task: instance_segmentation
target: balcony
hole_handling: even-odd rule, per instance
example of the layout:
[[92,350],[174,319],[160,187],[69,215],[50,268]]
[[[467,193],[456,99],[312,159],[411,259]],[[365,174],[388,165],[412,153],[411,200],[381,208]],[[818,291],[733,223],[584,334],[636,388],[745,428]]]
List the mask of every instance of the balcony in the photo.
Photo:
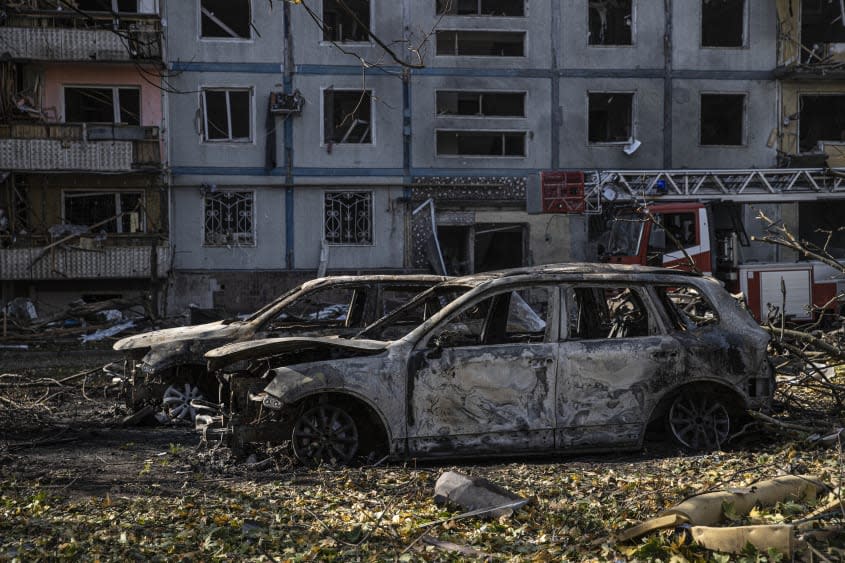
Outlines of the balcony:
[[14,60],[21,60],[61,62],[79,61],[84,62],[98,61],[111,62],[160,62],[162,58],[161,24],[158,15],[121,14],[116,20],[111,14],[93,15],[87,18],[73,12],[31,11],[32,12],[10,14],[4,26],[0,27],[0,55],[7,53]]
[[158,127],[147,127],[115,125],[61,124],[26,124],[0,125],[0,170],[58,172],[68,171],[103,172],[159,172],[161,167],[161,153]]
[[17,248],[0,248],[0,278],[6,281],[19,280],[39,281],[50,280],[89,279],[135,279],[166,278],[170,262],[170,246],[112,246],[98,247],[88,239],[82,238],[75,242],[53,247],[37,246]]

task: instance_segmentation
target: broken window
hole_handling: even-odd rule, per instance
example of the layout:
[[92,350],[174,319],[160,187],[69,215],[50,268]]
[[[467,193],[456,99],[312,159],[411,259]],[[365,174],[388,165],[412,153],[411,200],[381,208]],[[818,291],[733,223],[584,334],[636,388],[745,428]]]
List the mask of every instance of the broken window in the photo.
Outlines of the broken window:
[[438,15],[471,15],[494,16],[517,17],[524,16],[524,1],[519,0],[436,0],[436,11]]
[[323,0],[323,41],[329,41],[341,43],[350,42],[364,42],[369,41],[369,28],[371,24],[370,0]]
[[700,128],[700,145],[743,145],[745,94],[701,94]]
[[206,89],[202,91],[204,115],[204,141],[229,141],[246,142],[251,141],[251,99],[252,95],[250,89]]
[[513,156],[526,157],[526,132],[494,131],[451,131],[437,130],[436,135],[436,155],[441,156]]
[[251,12],[249,0],[200,0],[201,20],[201,37],[206,38],[251,39]]
[[121,123],[129,125],[140,125],[140,89],[132,87],[64,87],[65,122],[110,123]]
[[672,324],[675,329],[682,331],[690,330],[718,322],[719,317],[711,303],[694,286],[675,285],[671,287],[659,286],[655,288],[663,303]]
[[588,98],[588,138],[590,143],[607,143],[628,142],[632,137],[633,109],[633,93],[589,93]]
[[369,245],[373,243],[372,222],[372,192],[337,191],[324,193],[324,236],[327,243],[338,245]]
[[745,40],[745,0],[702,0],[701,41],[702,47],[743,47]]
[[436,111],[438,115],[452,115],[490,117],[525,117],[525,93],[453,91],[436,91]]
[[592,287],[577,287],[565,289],[566,299],[568,334],[570,339],[627,338],[649,336],[657,333],[655,328],[649,321],[648,311],[637,288],[613,286],[596,286]]
[[328,89],[323,92],[324,128],[324,144],[345,143],[372,143],[372,96],[370,90],[342,90]]
[[821,150],[820,143],[825,141],[839,143],[845,142],[845,94],[835,95],[802,95],[799,99],[800,112],[799,117],[799,146],[801,152],[810,152]]
[[827,0],[802,0],[801,7],[801,28],[802,62],[808,63],[821,62],[828,57],[828,45],[832,43],[845,43],[845,20],[843,20],[843,7],[840,2]]
[[[99,11],[121,13],[154,13],[154,6],[150,0],[76,0],[75,4],[76,8],[84,12],[94,12]],[[60,7],[64,2],[59,2]]]
[[312,292],[303,298],[297,299],[281,310],[278,315],[271,319],[265,330],[278,330],[289,329],[291,325],[304,326],[317,326],[330,327],[361,326],[355,321],[360,321],[366,294],[353,287],[326,287]]
[[633,14],[632,7],[632,0],[590,0],[588,9],[589,45],[632,45]]
[[798,239],[818,248],[824,249],[837,259],[845,259],[845,229],[842,229],[842,217],[845,217],[845,201],[837,200],[819,202],[798,202],[799,221]]
[[446,271],[450,275],[459,275],[518,267],[525,265],[525,226],[521,224],[477,224],[470,226],[449,226],[441,225],[437,227],[437,236]]
[[204,246],[254,246],[255,242],[254,223],[254,205],[255,193],[250,191],[226,191],[207,192],[204,195]]
[[451,31],[436,31],[436,54],[454,56],[485,56],[508,57],[524,57],[525,32],[451,30]]
[[94,232],[121,233],[136,233],[145,231],[145,223],[143,209],[143,192],[120,192],[98,191],[89,192],[77,191],[63,191],[63,224],[89,226],[113,219],[95,228]]

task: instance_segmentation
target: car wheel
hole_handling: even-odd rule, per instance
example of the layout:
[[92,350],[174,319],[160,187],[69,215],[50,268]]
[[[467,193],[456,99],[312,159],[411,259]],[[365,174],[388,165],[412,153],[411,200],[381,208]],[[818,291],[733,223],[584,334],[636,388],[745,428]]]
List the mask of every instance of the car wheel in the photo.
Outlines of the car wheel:
[[292,445],[295,456],[304,463],[311,464],[327,463],[341,465],[351,464],[358,450],[359,444],[358,426],[354,418],[342,407],[329,403],[320,403],[305,411],[296,419],[292,433]]
[[191,422],[195,420],[197,413],[197,409],[190,404],[196,399],[206,400],[205,396],[199,386],[189,382],[168,385],[163,394],[162,401],[164,412],[173,420],[185,420]]
[[729,436],[731,425],[731,414],[725,403],[713,395],[706,393],[692,393],[686,392],[679,395],[673,400],[667,414],[667,426],[673,440],[684,448],[694,451],[709,451],[721,448]]

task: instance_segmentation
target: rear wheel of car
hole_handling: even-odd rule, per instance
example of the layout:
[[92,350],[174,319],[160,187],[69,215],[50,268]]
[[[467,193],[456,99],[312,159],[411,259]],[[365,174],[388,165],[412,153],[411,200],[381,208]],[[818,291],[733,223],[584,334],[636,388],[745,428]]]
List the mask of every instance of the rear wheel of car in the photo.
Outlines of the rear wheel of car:
[[666,421],[667,429],[671,437],[677,444],[690,451],[708,451],[720,449],[727,440],[730,434],[732,418],[729,404],[711,393],[687,390],[678,395],[672,402],[667,413]]
[[321,402],[303,411],[294,422],[291,441],[294,454],[302,462],[308,464],[326,463],[336,465],[350,465],[354,460],[359,448],[359,425],[345,407],[333,402]]

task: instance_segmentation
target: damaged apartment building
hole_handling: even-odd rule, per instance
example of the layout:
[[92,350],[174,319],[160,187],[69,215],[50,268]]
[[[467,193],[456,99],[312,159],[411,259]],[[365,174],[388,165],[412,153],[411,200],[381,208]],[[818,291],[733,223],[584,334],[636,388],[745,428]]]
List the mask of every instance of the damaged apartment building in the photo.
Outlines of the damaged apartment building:
[[0,8],[0,282],[4,304],[17,297],[31,300],[42,318],[60,309],[70,301],[81,299],[89,303],[116,297],[154,298],[153,307],[163,308],[157,289],[163,284],[169,265],[166,183],[162,174],[162,98],[157,76],[162,64],[161,24],[155,0],[77,0],[70,2],[51,0],[7,0]]
[[[845,194],[835,169],[843,164],[845,144],[845,23],[840,0],[577,0],[305,0],[297,4],[275,0],[63,0],[59,2],[8,2],[0,26],[4,119],[0,170],[5,176],[0,199],[12,221],[1,252],[48,252],[34,268],[25,260],[11,281],[4,268],[7,292],[47,291],[77,274],[60,260],[100,259],[117,265],[134,250],[119,285],[97,278],[115,293],[154,286],[171,314],[194,305],[244,313],[298,282],[319,274],[433,271],[460,274],[517,266],[596,258],[602,234],[623,204],[644,200],[707,203],[714,211],[714,229],[739,233],[722,239],[743,262],[793,261],[798,257],[750,240],[759,231],[758,211],[786,224],[802,237],[819,241],[817,229],[839,225]],[[121,217],[68,243],[49,231],[56,225],[93,225],[119,213]],[[38,162],[34,155],[52,142],[54,152]],[[83,157],[100,148],[108,154],[95,162]],[[91,37],[94,47],[77,52],[82,37]],[[47,262],[53,279],[34,278]],[[839,233],[831,246],[845,248]],[[20,35],[27,41],[11,50]]]

